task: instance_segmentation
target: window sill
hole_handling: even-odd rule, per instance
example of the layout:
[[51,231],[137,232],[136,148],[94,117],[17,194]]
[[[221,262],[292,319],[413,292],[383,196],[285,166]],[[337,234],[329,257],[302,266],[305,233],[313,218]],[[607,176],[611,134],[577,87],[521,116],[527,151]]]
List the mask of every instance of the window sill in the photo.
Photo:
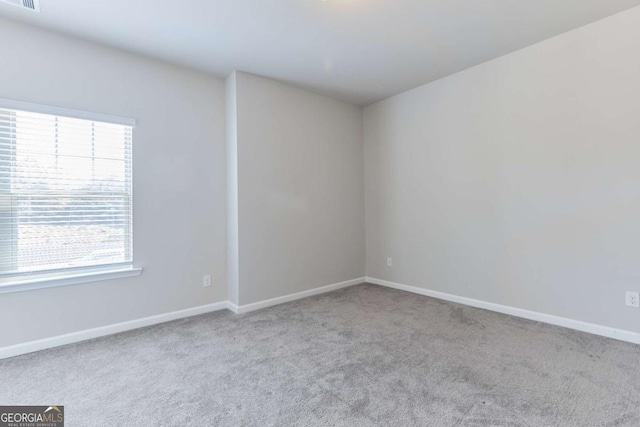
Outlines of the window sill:
[[103,270],[88,270],[64,275],[31,277],[12,280],[4,283],[0,282],[0,294],[18,292],[55,287],[74,285],[121,278],[140,276],[142,272],[142,268],[127,267],[122,268]]

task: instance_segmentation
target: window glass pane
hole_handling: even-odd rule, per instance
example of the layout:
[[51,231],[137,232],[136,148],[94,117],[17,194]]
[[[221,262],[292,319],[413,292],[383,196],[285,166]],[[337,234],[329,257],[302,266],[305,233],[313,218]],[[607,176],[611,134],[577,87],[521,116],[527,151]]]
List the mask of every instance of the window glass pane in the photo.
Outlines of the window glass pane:
[[132,128],[127,126],[27,112],[0,109],[0,275],[53,271],[72,268],[127,263],[131,262],[132,235],[131,228],[131,156]]
[[126,244],[125,235],[128,224],[125,207],[127,202],[125,197],[108,197],[100,198],[95,196],[59,198],[38,196],[40,197],[20,197],[16,204],[16,214],[18,218],[18,260],[19,270],[26,271],[34,269],[49,269],[76,267],[87,265],[119,263],[126,260]]

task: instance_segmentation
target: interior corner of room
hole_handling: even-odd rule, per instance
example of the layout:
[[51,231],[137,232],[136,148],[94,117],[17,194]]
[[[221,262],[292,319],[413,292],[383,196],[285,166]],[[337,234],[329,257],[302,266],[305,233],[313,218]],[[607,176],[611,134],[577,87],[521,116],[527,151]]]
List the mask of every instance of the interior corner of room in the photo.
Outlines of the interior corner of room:
[[[620,333],[637,341],[639,314],[621,305],[623,292],[636,284],[637,233],[637,133],[637,26],[639,12],[636,8],[367,106],[338,100],[239,70],[225,79],[3,19],[0,30],[3,50],[14,59],[0,68],[3,98],[135,118],[135,259],[145,272],[139,277],[1,295],[1,322],[20,325],[3,331],[0,344],[5,347],[228,301],[236,307],[247,306],[346,282],[390,283],[484,303],[566,320],[571,325],[589,324],[609,335]],[[202,274],[212,275],[212,287],[200,287]],[[49,322],[49,306],[56,306],[56,322]]]
[[77,0],[0,0],[0,427],[38,407],[6,406],[48,403],[39,415],[63,417],[66,404],[68,425],[433,425],[444,426],[499,425],[530,426],[639,425],[640,285],[640,0],[439,1],[431,0],[303,1],[81,2]]
[[[627,301],[640,290],[640,78],[640,6],[624,8],[616,13],[482,61],[472,61],[454,73],[434,74],[425,83],[382,94],[382,83],[368,92],[340,84],[340,57],[324,60],[318,85],[269,73],[263,75],[236,67],[228,73],[217,73],[93,41],[16,20],[0,17],[0,99],[135,119],[132,158],[132,262],[123,274],[49,282],[51,286],[30,286],[0,293],[0,359],[226,309],[235,316],[365,283],[625,341],[640,345],[640,311]],[[377,310],[362,290],[348,294],[362,302],[361,317]],[[443,63],[456,59],[434,42],[430,52],[440,52]],[[411,303],[393,292],[389,300]],[[475,322],[455,312],[463,325]],[[336,295],[334,309],[344,302]],[[376,304],[383,298],[373,290]],[[348,81],[366,81],[365,75]]]

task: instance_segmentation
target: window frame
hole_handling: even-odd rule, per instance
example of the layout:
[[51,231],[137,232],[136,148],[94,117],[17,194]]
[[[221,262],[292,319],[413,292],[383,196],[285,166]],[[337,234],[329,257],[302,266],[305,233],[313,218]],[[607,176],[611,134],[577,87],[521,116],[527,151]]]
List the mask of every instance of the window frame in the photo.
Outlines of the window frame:
[[[0,279],[0,294],[29,290],[86,283],[128,277],[139,276],[142,272],[142,268],[134,267],[133,250],[133,230],[131,230],[131,262],[64,269],[42,272],[22,274],[20,273]],[[57,107],[0,98],[0,109],[16,110],[49,115],[120,125],[135,128],[136,123],[134,119]],[[129,208],[131,212],[131,221],[129,225],[133,229],[133,175],[131,179],[131,203]],[[131,168],[133,173],[133,153]]]

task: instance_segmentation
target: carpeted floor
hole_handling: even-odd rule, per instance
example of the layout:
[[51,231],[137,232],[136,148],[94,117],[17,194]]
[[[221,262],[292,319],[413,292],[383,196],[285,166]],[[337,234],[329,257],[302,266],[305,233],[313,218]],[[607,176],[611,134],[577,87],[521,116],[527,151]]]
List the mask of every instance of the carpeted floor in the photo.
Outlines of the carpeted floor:
[[640,426],[640,346],[625,343],[371,285],[362,285],[240,316],[224,311],[0,361],[0,404],[65,405],[67,426],[541,426]]

